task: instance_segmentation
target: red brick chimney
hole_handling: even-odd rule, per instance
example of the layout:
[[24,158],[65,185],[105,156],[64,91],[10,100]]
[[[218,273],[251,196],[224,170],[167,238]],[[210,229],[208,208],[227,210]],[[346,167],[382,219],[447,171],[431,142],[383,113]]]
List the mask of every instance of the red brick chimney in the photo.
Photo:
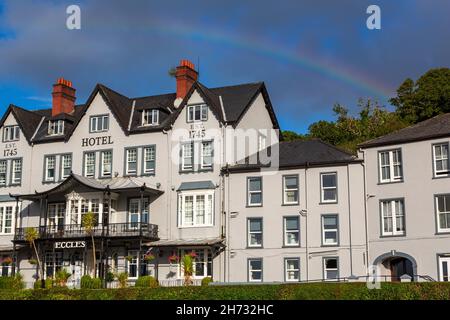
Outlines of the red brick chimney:
[[194,82],[196,82],[198,78],[198,73],[195,69],[194,65],[191,61],[187,60],[181,60],[179,65],[176,69],[176,78],[177,88],[176,95],[177,99],[179,98],[184,99],[184,98],[190,89]]
[[75,93],[76,90],[72,87],[72,82],[64,79],[65,78],[59,78],[56,84],[53,85],[53,90],[52,95],[53,99],[52,106],[52,116],[54,116],[63,113],[71,114],[74,112],[75,100],[76,100]]

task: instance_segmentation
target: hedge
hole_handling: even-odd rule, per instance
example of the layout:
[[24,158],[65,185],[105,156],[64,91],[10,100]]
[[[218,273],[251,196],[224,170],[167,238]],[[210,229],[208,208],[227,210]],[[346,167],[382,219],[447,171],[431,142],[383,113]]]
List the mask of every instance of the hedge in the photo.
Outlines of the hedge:
[[450,300],[450,283],[381,283],[381,289],[367,289],[366,283],[324,283],[257,285],[246,285],[183,287],[130,288],[118,289],[76,289],[58,288],[34,290],[30,289],[22,290],[0,290],[0,300],[160,300],[179,300],[256,300],[291,300],[295,299],[314,300],[432,300]]

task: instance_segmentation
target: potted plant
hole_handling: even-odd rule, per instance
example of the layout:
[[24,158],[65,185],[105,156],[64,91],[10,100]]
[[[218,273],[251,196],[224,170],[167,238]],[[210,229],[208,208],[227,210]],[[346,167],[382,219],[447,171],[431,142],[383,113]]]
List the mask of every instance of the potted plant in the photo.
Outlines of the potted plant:
[[191,278],[193,274],[193,257],[189,254],[185,254],[182,259],[181,262],[182,267],[184,275],[184,285],[186,285],[187,286],[192,284],[192,280]]
[[155,259],[155,256],[151,253],[147,253],[149,254],[145,254],[144,257],[144,261],[149,262]]
[[179,259],[179,257],[177,255],[173,254],[172,255],[168,257],[169,262],[170,264],[175,263],[177,263]]
[[2,264],[7,265],[13,264],[12,263],[12,259],[11,257],[7,257],[2,260]]

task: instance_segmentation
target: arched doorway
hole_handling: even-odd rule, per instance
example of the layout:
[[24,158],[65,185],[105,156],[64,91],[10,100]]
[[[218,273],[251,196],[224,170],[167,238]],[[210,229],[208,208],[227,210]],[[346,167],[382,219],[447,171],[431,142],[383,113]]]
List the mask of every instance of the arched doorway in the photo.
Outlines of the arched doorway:
[[375,266],[379,267],[380,273],[379,275],[382,281],[395,281],[393,282],[401,281],[402,276],[407,275],[414,281],[417,275],[417,265],[415,259],[411,256],[402,252],[398,252],[393,250],[389,253],[384,254],[375,259],[374,264]]

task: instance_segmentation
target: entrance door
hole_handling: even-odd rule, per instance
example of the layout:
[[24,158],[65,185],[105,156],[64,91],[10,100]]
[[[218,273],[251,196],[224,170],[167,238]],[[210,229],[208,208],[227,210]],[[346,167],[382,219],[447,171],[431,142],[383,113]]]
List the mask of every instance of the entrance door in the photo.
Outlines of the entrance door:
[[439,257],[439,281],[449,282],[450,280],[450,257]]
[[76,252],[72,254],[71,258],[71,262],[70,271],[72,275],[70,278],[70,282],[72,287],[76,288],[80,288],[80,283],[83,271],[83,264],[82,255],[78,252]]
[[410,276],[413,281],[414,277],[413,268],[411,261],[405,258],[393,258],[390,262],[392,281],[400,281],[402,276],[406,274]]

